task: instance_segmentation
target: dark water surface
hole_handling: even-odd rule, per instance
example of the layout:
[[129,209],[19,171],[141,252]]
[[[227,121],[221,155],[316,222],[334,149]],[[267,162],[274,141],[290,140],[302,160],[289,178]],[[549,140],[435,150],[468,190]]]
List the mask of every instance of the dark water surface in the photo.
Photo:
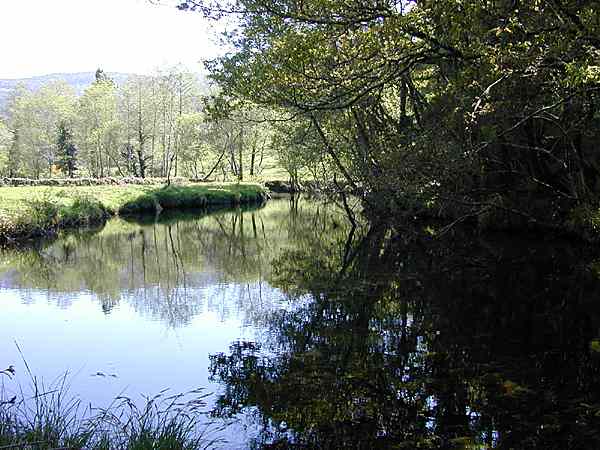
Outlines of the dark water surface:
[[337,209],[311,201],[292,202],[286,199],[270,201],[264,208],[131,221],[113,220],[100,230],[75,233],[29,250],[0,252],[0,366],[15,365],[20,383],[27,384],[25,367],[14,341],[18,342],[33,373],[50,382],[69,370],[71,391],[95,406],[107,406],[115,396],[123,394],[136,398],[169,388],[174,393],[201,387],[216,394],[207,399],[212,419],[235,422],[222,433],[229,441],[224,448],[381,449],[444,448],[600,449],[600,250],[536,236],[474,235],[460,228],[434,239],[436,226],[375,227],[351,231]]

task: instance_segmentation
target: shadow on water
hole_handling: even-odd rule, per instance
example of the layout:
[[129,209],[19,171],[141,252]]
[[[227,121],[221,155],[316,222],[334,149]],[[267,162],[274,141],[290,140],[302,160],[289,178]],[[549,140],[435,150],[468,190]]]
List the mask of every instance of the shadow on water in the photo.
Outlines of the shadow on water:
[[[428,228],[349,230],[339,211],[315,202],[277,200],[260,209],[239,209],[200,215],[161,215],[158,220],[111,220],[102,230],[74,233],[32,249],[0,253],[0,286],[26,295],[31,290],[42,291],[68,306],[71,294],[90,293],[107,316],[124,301],[139,315],[151,317],[172,328],[187,327],[205,306],[225,317],[231,307],[243,316],[240,321],[257,329],[256,337],[211,350],[209,376],[222,387],[211,415],[218,418],[253,420],[259,430],[248,445],[255,448],[346,449],[430,448],[585,449],[600,448],[600,256],[591,249],[559,241],[546,241],[535,236],[475,235],[458,228],[441,238],[432,238]],[[225,296],[236,305],[219,303],[218,289],[234,289]]]
[[187,208],[184,210],[174,210],[172,209],[164,210],[157,214],[151,213],[132,213],[126,214],[121,217],[126,222],[142,225],[175,223],[181,221],[192,221],[197,220],[202,217],[213,215],[219,215],[238,212],[255,212],[264,208],[265,204],[254,203],[256,204],[248,204],[235,207],[212,206],[201,208]]
[[234,417],[242,412],[254,411],[263,432],[253,445],[257,448],[371,449],[406,448],[502,448],[585,449],[600,448],[600,260],[587,249],[560,242],[547,242],[529,237],[521,240],[502,235],[482,237],[459,231],[437,240],[418,230],[398,233],[374,229],[352,243],[350,251],[332,253],[320,237],[304,249],[285,252],[276,260],[272,282],[298,302],[295,310],[274,312],[269,318],[266,341],[233,343],[228,353],[212,355],[210,373],[224,388],[213,414],[219,417]]

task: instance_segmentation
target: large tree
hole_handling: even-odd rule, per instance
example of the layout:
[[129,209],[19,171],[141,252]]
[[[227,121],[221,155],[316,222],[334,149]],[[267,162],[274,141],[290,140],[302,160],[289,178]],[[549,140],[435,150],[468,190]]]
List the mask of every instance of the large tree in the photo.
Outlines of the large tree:
[[113,82],[102,73],[97,74],[96,81],[84,91],[78,102],[78,140],[82,149],[82,157],[91,176],[101,177],[112,174],[113,167],[120,171],[119,156],[121,141],[121,127],[118,116],[118,91]]
[[31,92],[19,87],[10,103],[8,125],[13,137],[13,141],[10,150],[11,175],[21,174],[38,178],[45,174],[52,176],[53,167],[56,157],[56,131],[58,124],[64,121],[70,122],[74,116],[76,98],[73,89],[64,82],[55,82],[43,86],[37,91]]
[[462,214],[482,216],[494,210],[519,212],[529,218],[554,219],[547,213],[583,204],[596,197],[600,172],[594,143],[598,136],[599,43],[600,13],[594,0],[540,0],[535,2],[455,0],[432,1],[244,0],[218,1],[182,1],[181,9],[199,9],[211,17],[235,16],[238,29],[230,35],[235,51],[208,64],[224,93],[272,107],[286,108],[311,123],[329,157],[330,165],[365,202],[384,211],[389,207],[410,206],[407,200],[459,206]]

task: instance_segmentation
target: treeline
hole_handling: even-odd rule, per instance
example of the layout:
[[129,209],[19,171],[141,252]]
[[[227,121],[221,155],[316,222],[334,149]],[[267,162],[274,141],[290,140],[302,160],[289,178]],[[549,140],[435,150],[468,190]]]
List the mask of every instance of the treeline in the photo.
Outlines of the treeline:
[[184,0],[179,9],[196,10],[216,19],[234,14],[238,29],[231,34],[236,51],[208,64],[226,99],[241,99],[288,112],[287,139],[296,145],[295,158],[314,158],[326,165],[330,179],[338,179],[380,216],[397,210],[432,209],[461,218],[475,218],[486,223],[505,220],[508,215],[524,223],[564,220],[572,210],[596,205],[600,188],[600,158],[597,148],[600,135],[600,13],[596,0],[481,1],[477,0],[383,0],[379,1],[289,0]]
[[283,176],[275,148],[277,144],[276,130],[263,119],[269,114],[265,109],[246,104],[234,109],[220,107],[196,75],[173,67],[149,76],[130,76],[122,85],[118,85],[99,69],[95,80],[79,97],[66,82],[50,82],[34,92],[18,86],[13,92],[5,112],[0,118],[0,176],[11,178],[102,178],[111,177],[162,178],[185,177],[199,180],[256,179],[260,177]]

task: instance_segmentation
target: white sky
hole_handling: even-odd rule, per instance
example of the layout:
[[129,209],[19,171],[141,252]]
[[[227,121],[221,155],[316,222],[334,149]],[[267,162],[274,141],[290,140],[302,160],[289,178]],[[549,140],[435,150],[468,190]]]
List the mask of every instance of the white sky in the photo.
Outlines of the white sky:
[[21,78],[52,73],[95,71],[98,66],[109,72],[149,73],[158,66],[182,64],[194,71],[201,71],[200,59],[216,56],[219,52],[207,23],[199,13],[178,11],[173,5],[174,0],[162,0],[163,5],[154,5],[148,0],[0,0],[0,78]]

